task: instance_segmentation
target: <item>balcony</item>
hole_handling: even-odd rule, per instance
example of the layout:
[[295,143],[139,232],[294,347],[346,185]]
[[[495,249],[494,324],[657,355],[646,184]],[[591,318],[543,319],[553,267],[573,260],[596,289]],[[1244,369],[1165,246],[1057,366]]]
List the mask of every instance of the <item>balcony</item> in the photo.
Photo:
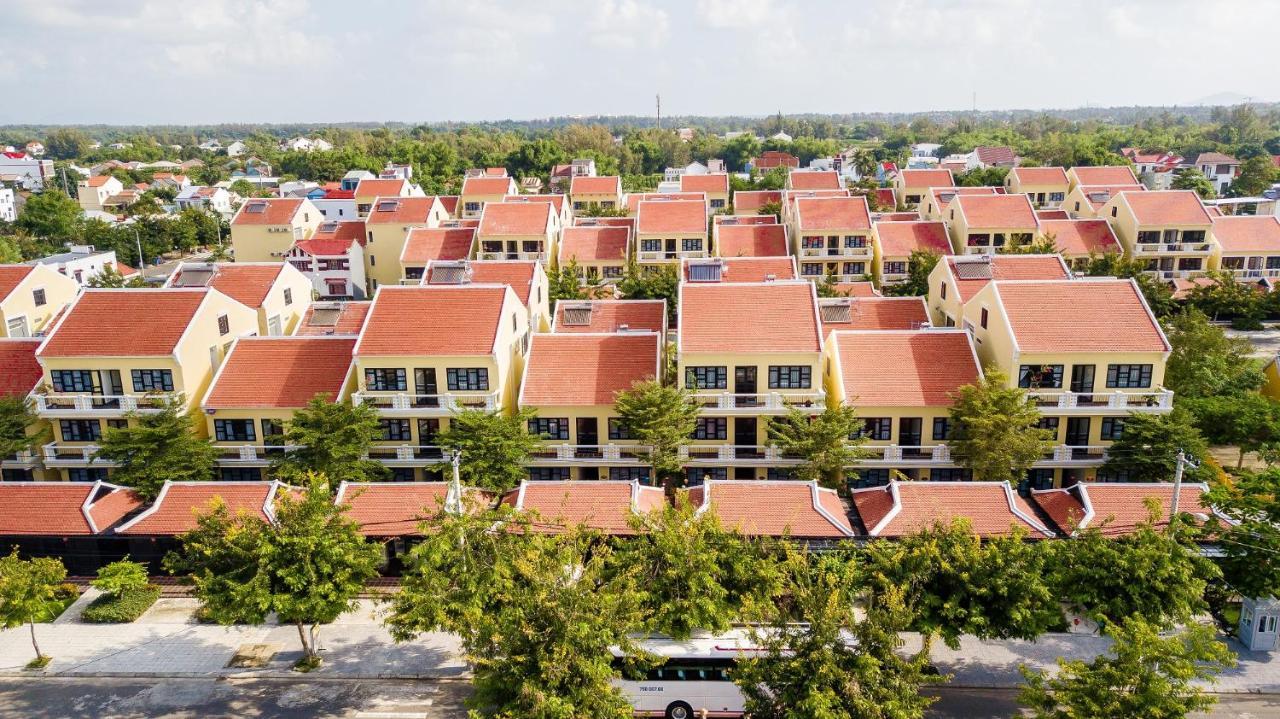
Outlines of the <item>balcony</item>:
[[785,414],[794,408],[821,411],[826,405],[825,392],[783,393],[779,392],[748,394],[738,394],[723,392],[697,392],[692,395],[692,399],[706,415],[742,415]]
[[1198,254],[1208,256],[1211,248],[1209,242],[1202,241],[1198,242],[1147,243],[1139,242],[1134,244],[1134,256],[1146,256],[1172,254]]
[[443,449],[438,446],[419,446],[407,445],[385,445],[372,447],[366,457],[375,460],[389,467],[427,467],[437,465],[446,461]]
[[177,395],[172,393],[158,393],[142,395],[108,395],[56,393],[34,395],[37,413],[44,418],[93,417],[120,417],[132,412],[148,413],[162,411]]
[[856,465],[860,467],[901,467],[905,468],[920,467],[953,466],[949,445],[942,444],[929,446],[905,446],[890,444],[892,445],[865,445],[861,448],[872,455],[857,461]]
[[1230,269],[1224,268],[1223,271],[1228,272],[1236,279],[1251,280],[1256,280],[1264,278],[1275,278],[1280,277],[1280,269],[1252,269],[1234,268]]
[[758,445],[691,445],[680,448],[681,460],[688,466],[796,466],[803,462],[802,458],[784,453],[778,447]]
[[353,394],[353,401],[371,406],[379,411],[382,415],[390,417],[417,417],[448,416],[455,413],[467,410],[495,411],[501,406],[497,392],[468,394],[454,393],[427,395],[400,393],[385,393],[364,391]]
[[1067,468],[1076,467],[1099,466],[1105,462],[1107,458],[1106,447],[1100,446],[1072,445],[1057,445],[1044,455],[1042,459],[1035,462],[1034,466],[1038,468]]
[[479,251],[477,254],[477,260],[494,261],[530,261],[547,262],[547,254],[541,251],[537,252],[529,252],[519,251],[515,252],[501,251]]
[[270,465],[273,460],[297,448],[291,445],[219,445],[215,444],[218,465],[226,467],[265,467]]
[[1068,415],[1120,415],[1136,412],[1165,413],[1171,411],[1173,406],[1173,391],[1161,389],[1150,392],[1124,392],[1114,391],[1083,393],[1064,391],[1050,391],[1032,390],[1027,393],[1029,400],[1048,413]]
[[11,469],[28,470],[36,467],[38,463],[36,453],[24,450],[1,460],[0,461],[0,468],[5,469]]
[[887,285],[894,284],[908,280],[911,276],[907,273],[883,273],[881,277],[881,285]]
[[528,465],[536,466],[647,466],[647,446],[611,444],[599,445],[548,444],[535,449],[530,456]]
[[858,260],[869,261],[873,256],[873,247],[869,243],[864,247],[801,247],[800,258],[822,258]]
[[665,251],[661,250],[651,251],[642,250],[638,252],[637,257],[639,262],[675,262],[685,259],[701,259],[709,257],[709,253],[704,250],[690,251]]
[[50,443],[43,446],[43,462],[46,468],[81,468],[90,466],[107,468],[117,466],[117,463],[96,458],[100,446],[93,444],[71,445]]
[[1205,270],[1201,269],[1195,270],[1148,270],[1146,274],[1154,276],[1164,280],[1185,279],[1190,279],[1205,275]]

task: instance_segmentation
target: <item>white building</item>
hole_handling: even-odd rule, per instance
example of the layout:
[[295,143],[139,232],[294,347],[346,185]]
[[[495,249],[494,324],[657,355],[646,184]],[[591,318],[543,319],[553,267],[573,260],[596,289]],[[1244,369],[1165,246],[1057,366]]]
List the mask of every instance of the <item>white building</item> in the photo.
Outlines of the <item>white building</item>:
[[218,152],[222,150],[222,145],[216,138],[200,143],[197,147],[202,150],[210,152]]
[[237,140],[226,146],[225,150],[228,157],[237,157],[243,155],[247,150],[246,145],[242,142]]
[[25,147],[28,154],[39,158],[45,154],[45,148],[43,144],[37,141],[32,141],[27,143]]
[[1237,158],[1216,152],[1208,152],[1198,155],[1190,165],[1198,170],[1213,183],[1215,190],[1218,194],[1224,194],[1230,187],[1235,178],[1239,173],[1241,163]]
[[285,254],[284,259],[309,279],[318,297],[327,300],[348,298],[361,299],[366,296],[366,281],[364,269],[364,250],[358,238],[364,227],[362,222],[336,222],[326,221],[320,225],[312,238],[296,242]]
[[180,209],[192,207],[226,215],[232,213],[231,200],[231,195],[226,189],[219,187],[191,186],[181,191],[175,198],[175,202]]
[[327,151],[333,149],[333,145],[325,140],[318,138],[308,138],[299,136],[297,137],[281,141],[279,146],[281,151],[296,151],[300,152]]
[[118,269],[116,253],[112,250],[98,251],[91,245],[68,245],[66,252],[55,254],[27,262],[28,265],[47,265],[75,281],[83,287],[89,280],[104,272],[105,268]]
[[54,174],[53,161],[35,158],[23,152],[5,152],[0,154],[0,182],[10,182],[22,189],[37,191],[43,190],[46,183],[52,181]]
[[16,220],[16,211],[15,194],[12,189],[4,187],[0,187],[0,221],[7,222],[12,222]]
[[910,157],[913,159],[920,158],[931,158],[937,161],[937,154],[943,146],[937,143],[917,143],[910,146],[911,153]]

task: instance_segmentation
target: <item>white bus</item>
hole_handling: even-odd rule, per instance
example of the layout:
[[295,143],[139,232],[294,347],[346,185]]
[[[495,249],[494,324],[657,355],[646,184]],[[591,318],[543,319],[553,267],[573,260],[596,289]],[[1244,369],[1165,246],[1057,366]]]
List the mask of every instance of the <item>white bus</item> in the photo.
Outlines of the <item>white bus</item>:
[[[647,671],[642,678],[623,678],[613,682],[631,701],[636,717],[663,717],[667,719],[690,719],[740,717],[745,713],[743,696],[729,674],[739,657],[756,655],[760,650],[754,648],[749,632],[733,631],[722,635],[696,636],[683,643],[666,638],[653,637],[640,640],[640,646],[647,652],[665,658],[665,662]],[[621,667],[620,653],[615,650],[616,662]]]

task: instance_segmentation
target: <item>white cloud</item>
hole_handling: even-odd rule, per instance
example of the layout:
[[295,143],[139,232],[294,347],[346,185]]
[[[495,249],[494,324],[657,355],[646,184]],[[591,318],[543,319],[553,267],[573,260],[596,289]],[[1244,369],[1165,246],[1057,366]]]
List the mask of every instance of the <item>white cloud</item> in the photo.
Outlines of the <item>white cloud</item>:
[[593,10],[588,26],[588,37],[593,46],[604,49],[615,49],[658,48],[666,42],[669,34],[669,17],[666,11],[649,3],[636,0],[601,0],[591,3]]

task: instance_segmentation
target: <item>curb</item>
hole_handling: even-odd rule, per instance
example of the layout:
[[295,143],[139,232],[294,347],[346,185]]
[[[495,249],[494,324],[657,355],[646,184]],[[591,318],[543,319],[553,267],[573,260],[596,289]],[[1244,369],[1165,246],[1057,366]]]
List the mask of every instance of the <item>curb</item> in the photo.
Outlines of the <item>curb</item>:
[[98,678],[191,679],[242,679],[308,681],[366,681],[389,680],[452,682],[471,682],[469,674],[454,675],[387,673],[351,675],[347,674],[334,674],[300,673],[291,671],[258,671],[238,672],[228,671],[206,672],[115,672],[103,671],[81,672],[66,672],[0,671],[0,679],[73,679]]

